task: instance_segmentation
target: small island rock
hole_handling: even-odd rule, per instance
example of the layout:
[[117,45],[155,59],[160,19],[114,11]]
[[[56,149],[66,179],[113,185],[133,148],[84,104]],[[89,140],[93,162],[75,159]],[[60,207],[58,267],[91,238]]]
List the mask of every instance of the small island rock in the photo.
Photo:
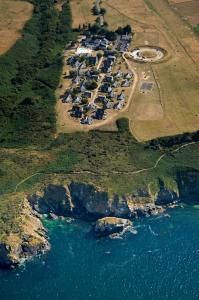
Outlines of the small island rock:
[[115,233],[119,233],[123,231],[126,228],[130,226],[132,226],[132,222],[130,220],[121,218],[111,217],[104,217],[104,218],[97,220],[96,224],[95,225],[95,235],[98,237],[104,236],[108,236]]

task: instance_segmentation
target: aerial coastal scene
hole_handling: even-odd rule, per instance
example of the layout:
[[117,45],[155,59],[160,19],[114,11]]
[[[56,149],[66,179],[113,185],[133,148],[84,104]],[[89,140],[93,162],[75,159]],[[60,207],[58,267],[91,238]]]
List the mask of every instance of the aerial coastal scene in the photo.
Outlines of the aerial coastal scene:
[[186,300],[199,299],[199,71],[199,1],[193,0],[0,0],[0,183],[0,288],[2,300],[18,299],[119,300]]

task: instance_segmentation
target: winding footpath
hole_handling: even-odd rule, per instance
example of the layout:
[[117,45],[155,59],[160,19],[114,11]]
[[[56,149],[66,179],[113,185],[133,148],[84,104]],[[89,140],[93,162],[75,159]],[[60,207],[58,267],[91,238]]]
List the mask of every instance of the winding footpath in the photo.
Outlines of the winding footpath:
[[[168,153],[164,153],[158,158],[153,166],[148,168],[144,168],[139,170],[133,171],[114,171],[103,173],[95,172],[87,170],[81,171],[75,171],[63,173],[66,175],[78,175],[85,174],[97,176],[107,176],[111,174],[120,174],[134,175],[142,173],[156,169],[160,163],[164,158],[167,154]],[[38,175],[47,175],[56,174],[56,172],[52,173],[47,173],[37,172],[25,178],[16,185],[14,192],[17,192],[18,187],[30,179]],[[170,154],[173,154],[177,152],[182,149],[187,147],[199,143],[197,142],[192,142],[185,144],[170,152]]]

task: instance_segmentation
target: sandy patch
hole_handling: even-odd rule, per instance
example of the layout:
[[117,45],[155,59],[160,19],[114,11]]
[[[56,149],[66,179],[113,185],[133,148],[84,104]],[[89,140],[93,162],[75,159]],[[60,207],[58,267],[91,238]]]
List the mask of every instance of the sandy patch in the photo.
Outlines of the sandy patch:
[[169,3],[173,4],[177,4],[182,3],[192,2],[192,0],[169,0]]

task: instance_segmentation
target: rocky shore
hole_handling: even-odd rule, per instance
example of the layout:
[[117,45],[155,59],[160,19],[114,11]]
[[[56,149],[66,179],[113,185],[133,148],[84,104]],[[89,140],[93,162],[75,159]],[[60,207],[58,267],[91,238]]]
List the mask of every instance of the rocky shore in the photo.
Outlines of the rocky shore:
[[96,237],[110,236],[114,234],[123,232],[126,229],[133,226],[133,224],[130,220],[121,218],[111,217],[106,217],[96,221],[94,232]]
[[34,212],[27,199],[24,199],[23,204],[21,208],[21,215],[19,216],[20,220],[20,230],[17,232],[12,232],[6,236],[0,244],[0,266],[6,268],[14,267],[35,256],[44,253],[50,249],[50,245],[48,241],[46,229],[43,226],[39,216],[36,212]]
[[[20,230],[17,232],[9,232],[0,242],[0,265],[4,267],[10,267],[15,266],[30,258],[43,253],[50,249],[46,231],[41,221],[44,216],[54,219],[63,219],[66,217],[72,217],[96,222],[95,229],[95,236],[102,236],[109,235],[122,230],[127,226],[132,225],[132,220],[141,217],[148,217],[152,215],[156,215],[164,212],[167,207],[175,207],[180,201],[180,199],[185,199],[190,193],[187,180],[186,187],[184,183],[187,178],[182,175],[182,179],[180,185],[181,189],[178,193],[168,189],[162,188],[153,196],[146,188],[127,195],[122,195],[112,194],[91,184],[72,182],[65,185],[51,184],[47,185],[44,189],[33,194],[25,197],[21,208],[20,219]],[[189,179],[191,189],[194,190],[194,199],[198,199],[198,191],[194,184],[194,180]]]

